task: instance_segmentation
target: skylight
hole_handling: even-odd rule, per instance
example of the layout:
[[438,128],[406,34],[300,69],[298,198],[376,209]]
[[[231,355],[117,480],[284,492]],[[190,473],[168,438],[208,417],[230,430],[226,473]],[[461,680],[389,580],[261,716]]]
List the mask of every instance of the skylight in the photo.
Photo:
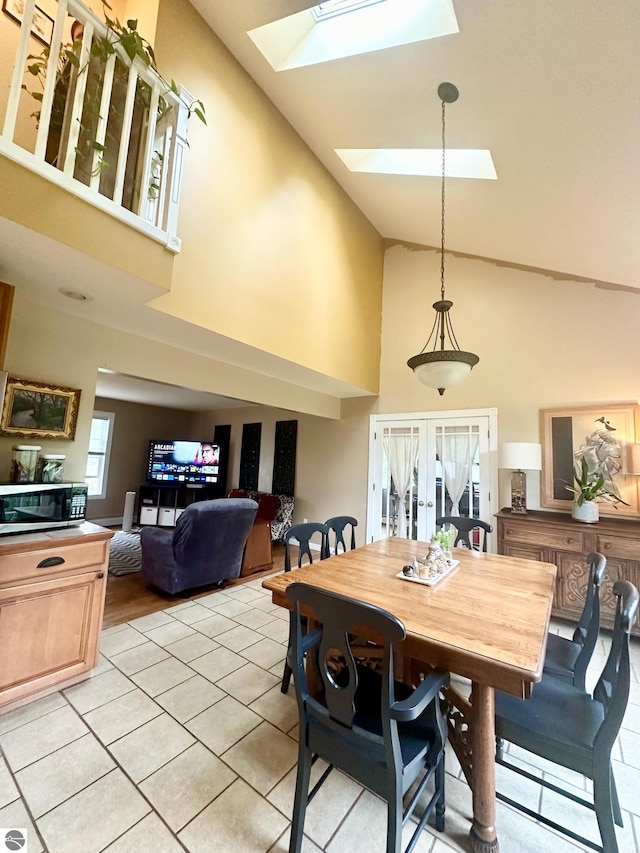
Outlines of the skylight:
[[[442,149],[334,149],[351,172],[360,172],[384,174],[422,176],[442,176]],[[486,149],[446,149],[445,164],[446,177],[459,178],[498,179],[490,152]]]
[[325,20],[330,17],[347,13],[366,6],[372,5],[379,2],[386,2],[386,0],[328,0],[328,2],[321,3],[314,7],[310,10],[317,21]]
[[251,30],[247,33],[274,69],[279,71],[306,66],[438,37],[459,32],[452,0],[330,0],[317,6]]

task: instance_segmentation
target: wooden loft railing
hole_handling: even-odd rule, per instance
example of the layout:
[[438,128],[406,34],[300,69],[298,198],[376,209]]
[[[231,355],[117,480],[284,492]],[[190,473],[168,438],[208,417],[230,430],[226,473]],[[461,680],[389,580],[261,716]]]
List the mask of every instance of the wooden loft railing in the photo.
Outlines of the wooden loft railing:
[[[91,55],[93,40],[114,35],[103,22],[78,0],[58,0],[48,57],[43,64],[44,84],[36,99],[29,93],[38,85],[36,77],[27,70],[36,44],[31,34],[36,0],[26,0],[10,89],[0,140],[0,153],[28,168],[166,245],[171,251],[180,252],[180,240],[177,234],[180,189],[190,97],[183,89],[177,96],[155,71],[138,58],[132,61],[118,43],[113,54],[101,66]],[[71,28],[75,21],[81,25],[81,40],[76,40],[77,63],[67,60],[60,47],[72,41]],[[25,122],[35,108],[40,115]],[[25,139],[25,125],[33,132]]]

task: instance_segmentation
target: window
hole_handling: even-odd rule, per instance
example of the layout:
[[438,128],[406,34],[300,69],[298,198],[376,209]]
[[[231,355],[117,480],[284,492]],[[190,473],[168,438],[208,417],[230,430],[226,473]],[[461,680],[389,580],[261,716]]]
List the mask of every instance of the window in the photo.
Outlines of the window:
[[85,481],[88,486],[88,498],[104,499],[106,496],[109,460],[115,413],[94,411],[92,419],[90,438]]

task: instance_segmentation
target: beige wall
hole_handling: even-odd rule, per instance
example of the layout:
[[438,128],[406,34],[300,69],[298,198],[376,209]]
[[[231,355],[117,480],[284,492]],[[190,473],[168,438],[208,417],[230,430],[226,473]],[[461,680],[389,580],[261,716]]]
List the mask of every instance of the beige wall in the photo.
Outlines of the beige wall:
[[[636,400],[640,399],[640,293],[601,289],[592,285],[561,280],[484,261],[447,256],[446,264],[446,294],[454,303],[451,314],[459,346],[477,353],[481,360],[464,382],[440,395],[421,384],[405,364],[408,358],[422,349],[435,318],[431,305],[439,296],[439,255],[435,251],[397,245],[386,252],[383,309],[383,334],[379,407],[381,412],[428,411],[497,406],[500,441],[539,441],[539,410],[544,408]],[[530,508],[536,507],[539,495],[537,474],[528,474]],[[508,474],[502,471],[500,487],[501,506],[509,503]]]
[[[5,368],[12,376],[82,389],[75,442],[40,441],[44,453],[67,453],[65,476],[74,480],[84,480],[88,444],[98,368],[186,387],[249,400],[276,400],[301,411],[326,413],[328,417],[338,418],[340,409],[339,400],[275,380],[158,342],[148,340],[38,305],[25,299],[19,287],[16,291],[5,363]],[[0,438],[0,469],[9,472],[11,445],[27,439]]]
[[[158,65],[165,78],[177,80],[205,102],[210,123],[206,128],[193,117],[189,124],[190,145],[185,158],[179,229],[183,252],[175,258],[164,247],[0,156],[0,215],[75,249],[131,275],[171,290],[151,303],[157,309],[373,393],[378,386],[383,249],[379,235],[262,92],[226,50],[186,0],[162,0],[155,41]],[[141,11],[140,28],[152,26],[157,0],[126,3],[126,13]],[[130,289],[141,302],[148,297],[148,289],[135,289],[133,281]]]
[[[442,396],[420,384],[406,366],[406,359],[422,347],[432,323],[431,303],[439,280],[437,253],[396,246],[389,249],[386,260],[380,399],[343,400],[341,420],[296,413],[296,407],[246,407],[193,416],[193,436],[211,432],[216,423],[232,424],[232,453],[229,486],[237,485],[242,423],[263,422],[261,456],[260,489],[271,489],[273,441],[276,420],[298,419],[295,521],[348,512],[365,523],[369,413],[417,412],[497,406],[500,440],[539,440],[539,409],[557,406],[636,400],[640,397],[640,336],[640,295],[599,289],[584,284],[557,282],[545,277],[476,260],[449,258],[447,264],[448,293],[455,303],[452,313],[459,344],[480,354],[480,362],[466,381]],[[83,388],[76,442],[43,442],[43,451],[67,453],[67,475],[74,479],[83,479],[97,368],[101,366],[197,388],[212,371],[211,362],[166,346],[150,346],[138,338],[43,309],[21,300],[18,290],[7,356],[7,369],[19,376]],[[12,439],[0,439],[0,468],[8,471]],[[537,506],[537,477],[529,474],[529,506]],[[500,505],[508,504],[508,474],[501,474]]]
[[152,438],[198,438],[192,427],[193,414],[189,412],[96,397],[94,404],[95,410],[115,413],[110,462],[108,473],[107,493],[105,499],[89,498],[86,517],[90,519],[118,517],[122,515],[126,491],[138,491],[140,486],[145,483],[148,443]]
[[206,434],[217,424],[231,424],[231,452],[228,487],[238,486],[242,432],[243,423],[262,423],[259,481],[260,491],[271,491],[275,426],[277,420],[298,420],[296,466],[294,522],[301,522],[305,517],[310,521],[323,521],[334,515],[348,514],[360,519],[359,542],[364,543],[368,441],[368,416],[374,404],[370,399],[343,400],[341,420],[337,421],[300,414],[290,411],[265,407],[220,410],[212,413],[199,413],[195,421],[198,434]]
[[186,157],[180,214],[181,253],[176,259],[171,292],[155,301],[157,308],[375,393],[378,387],[380,312],[383,253],[379,236],[262,92],[226,50],[186,0],[162,0],[157,31],[156,52],[163,73],[179,81],[205,103],[210,124],[206,128],[193,118],[189,125],[190,148]]

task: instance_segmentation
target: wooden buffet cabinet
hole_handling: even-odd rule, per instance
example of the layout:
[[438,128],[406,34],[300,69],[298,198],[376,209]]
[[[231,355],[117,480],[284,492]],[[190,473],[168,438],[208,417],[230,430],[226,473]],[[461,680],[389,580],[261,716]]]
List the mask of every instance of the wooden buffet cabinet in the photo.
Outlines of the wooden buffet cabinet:
[[[604,627],[613,628],[614,599],[611,590],[616,580],[625,578],[640,588],[640,520],[607,516],[592,524],[575,521],[568,514],[529,510],[526,515],[515,514],[503,509],[497,515],[498,550],[501,554],[554,563],[558,568],[552,615],[577,621],[582,611],[586,592],[587,575],[586,554],[599,550],[607,559],[606,579],[601,593],[602,611],[601,623]],[[633,634],[640,634],[640,627],[636,624],[633,629]]]
[[0,538],[0,707],[4,708],[70,685],[82,679],[98,660],[108,568],[109,542],[114,532],[89,523],[80,526],[29,534]]

